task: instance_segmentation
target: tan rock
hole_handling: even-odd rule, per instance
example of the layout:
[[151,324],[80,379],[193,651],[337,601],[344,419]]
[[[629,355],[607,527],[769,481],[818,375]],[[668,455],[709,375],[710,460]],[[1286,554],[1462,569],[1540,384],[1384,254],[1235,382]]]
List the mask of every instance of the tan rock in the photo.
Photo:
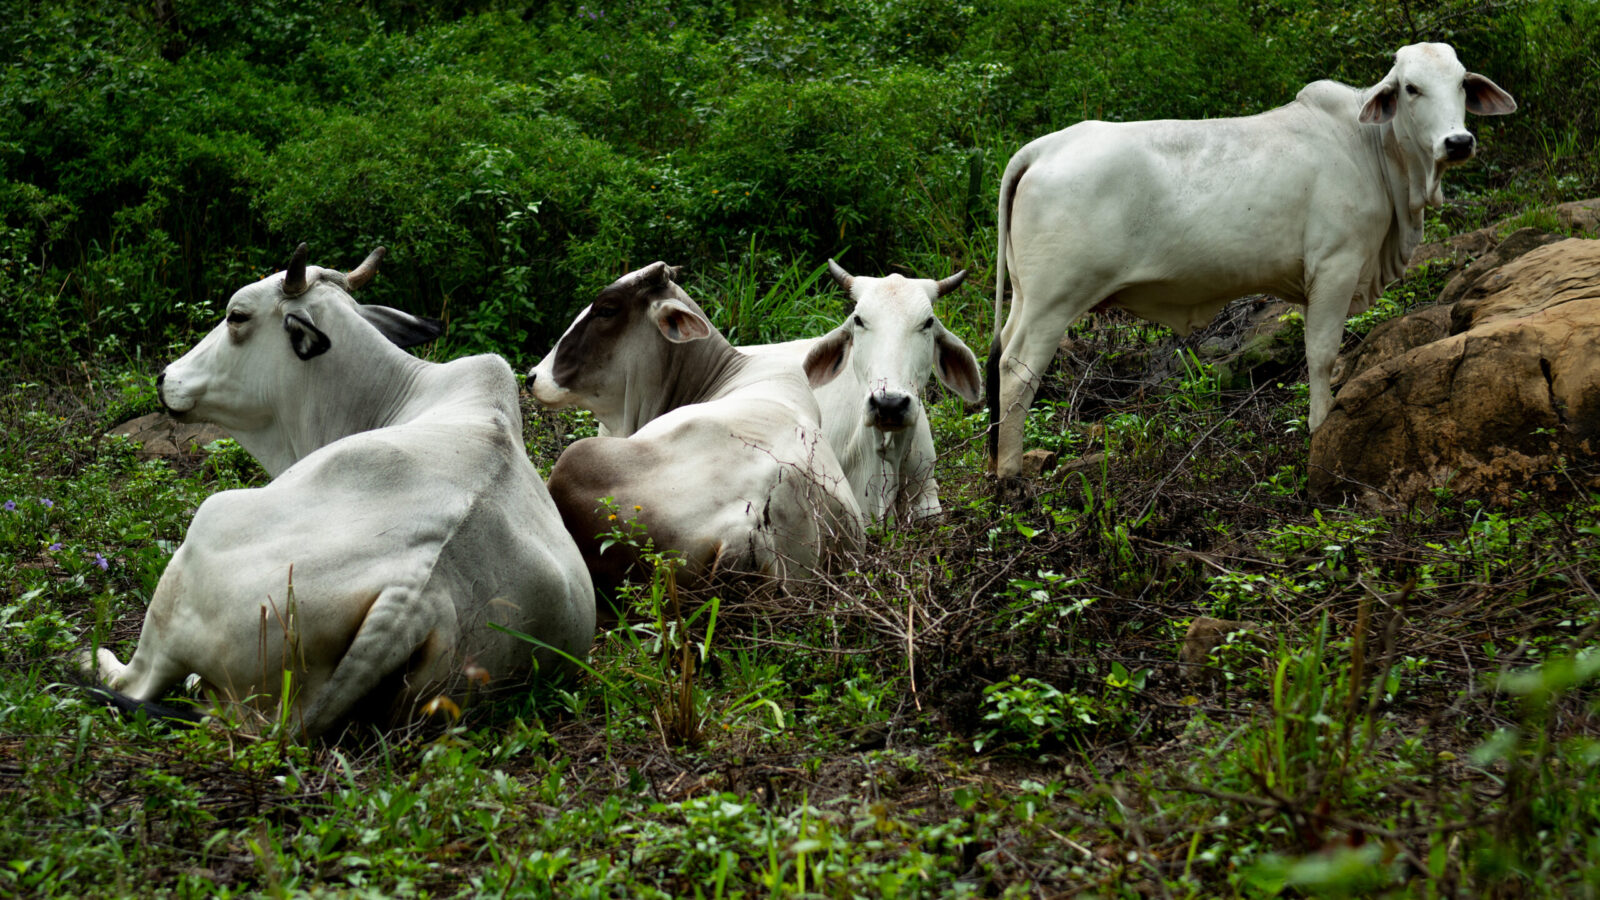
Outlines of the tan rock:
[[1074,472],[1099,473],[1107,461],[1107,456],[1102,450],[1077,457],[1059,465],[1058,476],[1063,478]]
[[1414,250],[1407,267],[1408,272],[1426,263],[1441,259],[1451,260],[1463,263],[1477,258],[1493,249],[1499,242],[1497,226],[1489,226],[1477,230],[1453,236],[1443,241],[1420,244]]
[[201,448],[215,440],[229,437],[227,432],[209,423],[189,424],[181,423],[163,413],[152,413],[122,423],[112,428],[107,434],[124,435],[142,446],[137,455],[144,459],[159,458],[173,459],[204,456]]
[[1357,347],[1337,358],[1332,375],[1332,383],[1336,390],[1350,379],[1371,368],[1423,345],[1447,337],[1450,333],[1452,318],[1452,306],[1434,305],[1415,310],[1407,315],[1381,323],[1370,332]]
[[1442,290],[1436,301],[1441,304],[1451,304],[1467,295],[1477,282],[1490,272],[1537,248],[1564,239],[1560,236],[1532,227],[1517,230],[1498,243],[1490,250],[1453,275]]
[[1339,392],[1329,416],[1313,436],[1308,485],[1312,498],[1329,501],[1353,494],[1381,507],[1426,504],[1435,489],[1504,501],[1520,490],[1551,490],[1571,486],[1570,474],[1556,474],[1561,461],[1600,456],[1600,241],[1569,239],[1528,251],[1481,281],[1452,313],[1460,333],[1418,347],[1354,375]]
[[1593,235],[1600,235],[1600,198],[1585,199],[1561,204],[1556,207],[1557,219],[1561,226],[1576,232],[1581,232]]

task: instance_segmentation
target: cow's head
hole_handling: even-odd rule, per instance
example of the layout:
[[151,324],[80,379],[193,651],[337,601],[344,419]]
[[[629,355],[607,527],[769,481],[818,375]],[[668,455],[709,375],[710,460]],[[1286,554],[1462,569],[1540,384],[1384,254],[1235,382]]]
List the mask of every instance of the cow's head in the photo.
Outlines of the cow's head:
[[590,410],[615,433],[622,433],[620,422],[630,393],[661,391],[669,377],[668,359],[672,346],[706,339],[715,332],[706,315],[674,281],[680,270],[660,261],[621,277],[600,292],[589,306],[582,310],[552,350],[529,372],[528,383],[536,400],[553,408],[576,406]]
[[1426,180],[1426,199],[1432,206],[1441,204],[1440,180],[1445,168],[1471,159],[1475,151],[1475,139],[1464,127],[1465,112],[1481,115],[1504,115],[1516,110],[1513,97],[1481,74],[1467,72],[1450,45],[1441,43],[1423,43],[1403,47],[1395,54],[1394,65],[1381,82],[1367,90],[1358,120],[1366,124],[1393,123],[1394,132],[1411,160],[1433,167]]
[[970,402],[980,399],[981,379],[974,353],[957,337],[946,329],[933,310],[933,301],[957,288],[967,275],[965,270],[939,281],[892,275],[882,278],[852,276],[831,259],[828,268],[836,282],[851,296],[855,305],[844,323],[815,343],[803,365],[814,387],[830,382],[848,364],[866,390],[861,402],[865,425],[890,433],[914,426],[922,412],[919,397],[931,368],[942,383]]
[[[225,321],[158,376],[158,397],[170,413],[183,421],[211,421],[231,431],[255,431],[269,426],[286,403],[310,395],[310,380],[327,359],[360,353],[360,345],[383,338],[402,348],[435,339],[443,331],[437,321],[415,317],[387,307],[357,304],[349,294],[370,282],[385,251],[380,246],[357,268],[347,273],[306,265],[306,245],[301,243],[284,270],[238,290],[227,303]],[[339,389],[342,385],[332,383],[321,390]],[[344,360],[360,367],[363,360]]]

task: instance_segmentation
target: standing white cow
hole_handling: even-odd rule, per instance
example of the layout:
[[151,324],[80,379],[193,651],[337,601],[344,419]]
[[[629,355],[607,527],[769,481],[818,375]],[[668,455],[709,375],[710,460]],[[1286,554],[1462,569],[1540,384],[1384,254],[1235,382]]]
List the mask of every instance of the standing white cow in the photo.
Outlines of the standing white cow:
[[[781,359],[750,356],[733,348],[674,280],[676,271],[659,261],[611,283],[576,319],[556,345],[528,374],[533,397],[551,408],[577,406],[592,411],[604,430],[602,436],[577,441],[564,451],[550,473],[549,488],[600,589],[620,585],[637,559],[626,545],[603,546],[601,535],[637,519],[657,550],[678,552],[684,560],[683,580],[692,585],[722,570],[780,575],[817,568],[832,549],[856,545],[861,535],[860,512],[835,455],[820,433],[818,407],[802,371]],[[599,505],[613,497],[615,514]]]
[[225,322],[162,373],[157,385],[162,402],[177,419],[220,424],[262,463],[274,480],[260,488],[220,492],[204,501],[155,591],[135,653],[125,667],[108,648],[83,658],[84,672],[137,701],[152,701],[193,672],[216,698],[276,707],[286,669],[292,673],[291,719],[313,738],[353,718],[384,724],[412,716],[421,702],[487,679],[489,689],[523,684],[533,669],[560,665],[559,655],[490,627],[492,623],[529,634],[568,654],[583,656],[594,638],[594,596],[588,573],[522,443],[517,383],[504,359],[486,354],[434,365],[400,349],[438,335],[438,324],[351,298],[375,274],[381,248],[350,274],[307,265],[302,243],[285,271],[240,289],[228,302]]
[[[1331,407],[1329,377],[1347,315],[1362,311],[1403,269],[1422,232],[1424,207],[1440,205],[1443,171],[1474,156],[1475,140],[1463,127],[1464,112],[1498,116],[1516,110],[1514,99],[1487,78],[1466,71],[1449,45],[1433,43],[1401,47],[1387,76],[1365,91],[1328,80],[1309,84],[1287,105],[1252,117],[1195,121],[1083,122],[1029,143],[1008,162],[1000,189],[995,321],[998,328],[988,363],[991,461],[1001,479],[1018,475],[1026,413],[1065,327],[1093,308],[1117,306],[1183,334],[1207,322],[1232,298],[1262,291],[1307,306],[1305,327],[1311,401],[1309,425],[1317,428]],[[1010,315],[999,329],[1008,268],[1013,294]]]
[[936,458],[931,429],[919,396],[931,370],[945,386],[969,402],[980,400],[981,377],[974,353],[936,317],[932,302],[958,288],[968,274],[963,270],[942,280],[908,279],[896,274],[881,278],[852,276],[830,258],[829,273],[854,302],[846,321],[824,336],[740,349],[752,354],[779,356],[828,380],[814,387],[826,438],[838,456],[862,512],[876,523],[893,516],[903,522],[937,515],[941,510],[933,468]]

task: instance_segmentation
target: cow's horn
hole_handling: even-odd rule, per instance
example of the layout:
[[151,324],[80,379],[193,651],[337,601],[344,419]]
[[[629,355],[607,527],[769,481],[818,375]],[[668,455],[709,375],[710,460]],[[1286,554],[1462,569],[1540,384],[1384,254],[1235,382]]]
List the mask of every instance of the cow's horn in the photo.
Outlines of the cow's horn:
[[828,261],[828,270],[830,274],[839,286],[848,293],[852,290],[853,276],[836,263],[831,257]]
[[358,290],[365,286],[375,275],[379,265],[386,253],[386,247],[379,246],[371,252],[359,266],[345,275],[350,290]]
[[952,275],[937,282],[937,296],[941,297],[957,289],[964,281],[968,273],[966,269],[962,269]]
[[643,283],[650,286],[657,286],[664,285],[671,277],[671,266],[663,261],[656,261],[642,270],[640,276]]
[[308,251],[308,245],[302,241],[295,249],[287,266],[283,288],[284,293],[290,296],[298,295],[306,290],[306,259]]

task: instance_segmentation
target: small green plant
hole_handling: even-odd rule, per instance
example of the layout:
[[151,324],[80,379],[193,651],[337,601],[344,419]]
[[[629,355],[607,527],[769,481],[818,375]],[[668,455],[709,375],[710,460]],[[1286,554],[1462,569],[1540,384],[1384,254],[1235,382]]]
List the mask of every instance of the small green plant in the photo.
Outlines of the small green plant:
[[1203,411],[1214,408],[1220,400],[1221,392],[1220,377],[1212,364],[1201,361],[1193,349],[1184,349],[1177,354],[1185,375],[1180,379],[1176,390],[1166,396],[1168,404],[1176,409],[1193,412]]
[[984,688],[984,722],[993,725],[973,740],[973,749],[980,752],[986,747],[998,746],[1035,751],[1046,745],[1066,741],[1086,727],[1097,725],[1094,702],[1088,697],[1064,692],[1036,678],[1012,675],[1007,680]]

